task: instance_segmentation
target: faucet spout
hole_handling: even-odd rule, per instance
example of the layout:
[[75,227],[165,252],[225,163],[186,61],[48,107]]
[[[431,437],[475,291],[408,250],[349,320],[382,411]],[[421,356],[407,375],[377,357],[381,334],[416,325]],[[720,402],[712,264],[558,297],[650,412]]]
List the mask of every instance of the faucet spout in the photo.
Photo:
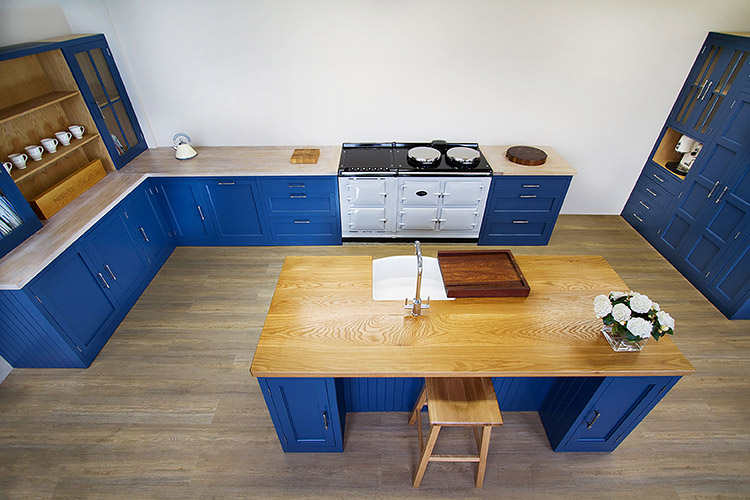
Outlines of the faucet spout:
[[411,308],[411,313],[413,316],[417,316],[421,314],[421,308],[429,308],[429,297],[424,304],[420,298],[423,269],[423,261],[420,241],[416,240],[414,244],[415,248],[415,252],[417,259],[417,274],[415,295],[410,308],[407,298],[405,305],[406,309]]

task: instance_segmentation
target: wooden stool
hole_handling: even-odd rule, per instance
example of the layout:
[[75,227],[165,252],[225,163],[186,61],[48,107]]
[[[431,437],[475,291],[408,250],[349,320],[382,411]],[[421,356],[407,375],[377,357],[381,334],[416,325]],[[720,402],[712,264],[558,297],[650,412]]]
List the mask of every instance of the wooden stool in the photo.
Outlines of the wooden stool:
[[[482,488],[492,427],[502,425],[502,420],[491,378],[427,378],[409,419],[409,426],[417,422],[420,450],[420,460],[412,487],[419,487],[429,461],[452,462],[478,462],[476,481],[476,488]],[[440,430],[443,426],[472,426],[479,454],[466,456],[450,455],[431,455]],[[430,432],[425,446],[423,442],[422,425],[420,412],[427,403],[430,425]],[[478,431],[479,427],[483,428],[481,440]]]

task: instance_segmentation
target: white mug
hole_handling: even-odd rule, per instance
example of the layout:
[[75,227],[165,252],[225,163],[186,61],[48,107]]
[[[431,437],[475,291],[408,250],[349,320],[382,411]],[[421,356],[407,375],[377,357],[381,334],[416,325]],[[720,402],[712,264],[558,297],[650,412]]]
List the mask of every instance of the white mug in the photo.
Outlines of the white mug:
[[69,145],[72,134],[68,132],[60,131],[59,131],[54,134],[57,139],[59,140],[59,144],[65,146]]
[[82,126],[77,125],[73,125],[68,127],[68,129],[76,139],[81,139],[85,130],[86,129]]
[[10,174],[13,164],[10,162],[5,162],[4,161],[3,166],[8,173],[9,174]]
[[49,138],[45,138],[41,140],[41,142],[42,146],[50,153],[54,153],[56,152],[56,148],[58,144],[59,143],[57,139]]
[[35,161],[41,161],[44,150],[41,146],[32,145],[34,146],[29,146],[25,147],[27,154]]
[[27,154],[20,153],[22,154],[14,154],[8,155],[12,163],[16,168],[21,169],[26,168],[26,162],[28,158]]

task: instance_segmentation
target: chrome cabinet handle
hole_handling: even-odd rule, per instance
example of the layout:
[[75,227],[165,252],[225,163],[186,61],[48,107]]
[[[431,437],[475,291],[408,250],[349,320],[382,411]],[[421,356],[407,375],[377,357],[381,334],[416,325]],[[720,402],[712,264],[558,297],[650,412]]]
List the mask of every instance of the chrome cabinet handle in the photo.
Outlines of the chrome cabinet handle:
[[297,198],[305,198],[308,196],[304,195],[290,195],[290,198],[294,199]]
[[724,195],[727,191],[728,190],[728,186],[725,186],[723,190],[717,199],[715,203],[718,204]]
[[702,100],[701,95],[702,97],[703,91],[708,83],[708,80],[705,80],[701,87],[700,86],[699,92],[696,98],[696,100]]
[[288,187],[291,188],[304,188],[307,186],[303,184],[288,184]]
[[322,416],[324,424],[325,429],[327,430],[329,429],[329,425],[328,416],[326,411],[323,411]]
[[633,215],[639,222],[643,223],[643,219],[640,218],[637,214],[633,213]]
[[704,100],[707,95],[710,91],[711,86],[713,85],[713,81],[709,81],[703,94],[701,98],[700,96],[700,100]]
[[538,196],[536,195],[521,195],[518,197],[523,198],[535,198]]
[[640,204],[648,210],[650,210],[650,207],[644,203],[642,202],[644,201],[639,201],[639,205]]
[[233,182],[218,182],[218,185],[222,186],[225,185],[234,185],[237,183]]
[[150,241],[143,227],[139,227],[139,229],[145,241],[148,242]]
[[648,188],[646,188],[646,191],[650,194],[655,197],[657,196],[657,194]]
[[593,419],[591,422],[587,422],[587,427],[589,430],[600,416],[601,415],[599,411],[595,410],[594,411],[595,415]]
[[537,184],[525,184],[521,186],[524,188],[538,188],[541,186]]
[[707,196],[707,198],[710,198],[714,192],[717,187],[719,186],[720,182],[721,181],[716,181],[716,182]]
[[113,273],[110,267],[106,264],[105,263],[104,267],[107,271],[111,278],[116,281],[117,279]]
[[310,220],[294,220],[294,223],[297,224],[309,224],[310,222]]
[[202,221],[205,221],[205,218],[200,205],[197,206],[197,207],[200,217]]
[[658,180],[658,181],[663,183],[665,182],[664,179],[663,179],[657,175],[656,174],[652,174],[652,176]]
[[99,276],[99,277],[105,288],[109,289],[110,287],[101,273],[100,272],[96,274]]
[[527,220],[513,220],[512,223],[515,224],[527,224],[530,222]]

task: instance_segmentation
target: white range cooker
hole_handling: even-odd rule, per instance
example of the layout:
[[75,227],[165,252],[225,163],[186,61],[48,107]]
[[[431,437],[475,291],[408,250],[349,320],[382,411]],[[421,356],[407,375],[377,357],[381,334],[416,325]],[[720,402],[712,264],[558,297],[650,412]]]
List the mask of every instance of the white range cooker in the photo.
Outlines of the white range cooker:
[[451,238],[474,239],[478,238],[493,171],[476,144],[433,141],[429,143],[343,143],[338,176],[343,238]]

